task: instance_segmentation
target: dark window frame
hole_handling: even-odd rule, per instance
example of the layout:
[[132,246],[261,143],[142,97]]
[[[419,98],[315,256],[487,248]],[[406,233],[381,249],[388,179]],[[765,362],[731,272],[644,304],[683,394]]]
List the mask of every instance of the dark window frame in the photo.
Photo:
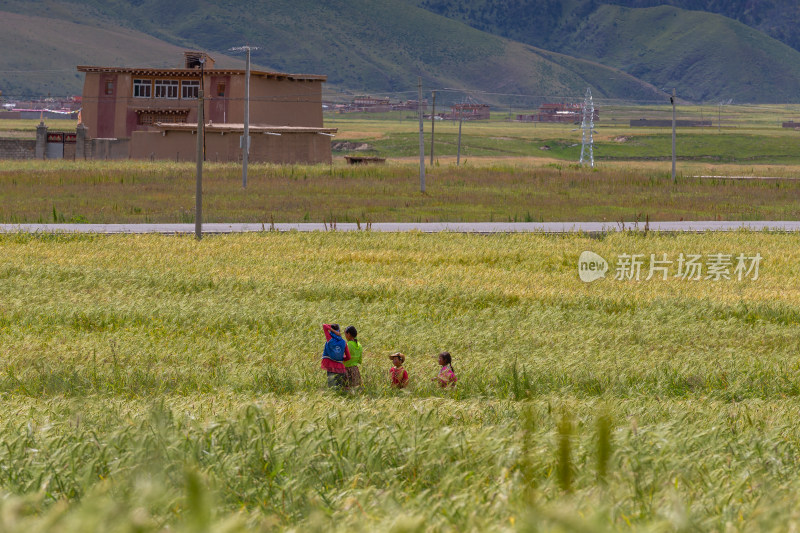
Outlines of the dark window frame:
[[164,79],[156,79],[154,82],[154,98],[173,99],[178,99],[180,90],[178,80]]
[[188,99],[193,100],[199,98],[200,80],[183,80],[181,84],[181,99]]
[[152,98],[153,90],[152,92],[153,84],[153,80],[151,79],[137,78],[133,80],[133,98]]

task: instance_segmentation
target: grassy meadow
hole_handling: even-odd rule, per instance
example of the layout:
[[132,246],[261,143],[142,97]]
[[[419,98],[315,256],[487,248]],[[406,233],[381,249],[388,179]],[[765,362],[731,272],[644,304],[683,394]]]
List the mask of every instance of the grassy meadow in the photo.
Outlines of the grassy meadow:
[[[9,138],[30,139],[32,140],[36,138],[36,128],[40,121],[39,120],[17,119],[4,119],[0,121],[0,138]],[[50,130],[57,131],[74,131],[77,125],[77,121],[73,120],[52,120],[48,119],[46,122]]]
[[[398,162],[382,166],[302,166],[250,165],[247,190],[241,188],[241,167],[233,163],[208,163],[204,172],[204,222],[281,222],[346,222],[507,221],[526,222],[573,221],[698,220],[794,220],[800,216],[800,181],[793,179],[767,180],[728,180],[681,177],[675,185],[667,172],[655,165],[623,165],[592,170],[552,160],[541,162],[496,160],[457,166],[453,164],[435,165],[426,172],[427,193],[419,193],[418,164]],[[195,168],[191,163],[124,161],[115,162],[29,161],[4,161],[0,173],[0,223],[189,223],[194,221]],[[754,167],[714,166],[695,168],[696,175],[749,175]],[[769,176],[794,178],[799,167],[771,166],[755,170]]]
[[[677,116],[679,120],[710,121],[711,127],[677,128],[677,152],[679,160],[690,169],[695,164],[792,165],[800,164],[798,131],[781,128],[783,122],[800,121],[800,108],[796,105],[746,106],[679,105]],[[494,110],[490,121],[465,121],[462,125],[461,160],[496,158],[550,158],[562,161],[579,162],[581,149],[580,124],[523,123],[513,121],[517,115],[536,113],[535,109]],[[595,160],[602,166],[627,161],[671,161],[671,128],[629,127],[630,120],[672,120],[671,106],[619,105],[597,102],[600,118],[595,124],[594,147]],[[419,157],[418,130],[411,111],[376,114],[326,115],[326,125],[341,129],[336,139],[368,145],[369,150],[362,152],[388,157]],[[442,163],[451,161],[457,154],[459,122],[446,120],[436,122],[434,153]],[[430,152],[430,121],[426,121],[426,154]]]
[[[713,128],[680,128],[678,136],[678,184],[671,183],[670,128],[629,128],[627,123],[636,118],[667,119],[672,115],[668,106],[599,105],[602,112],[595,136],[596,169],[579,166],[580,134],[572,124],[543,124],[508,122],[516,112],[496,112],[490,121],[464,122],[460,167],[456,165],[457,123],[437,121],[435,158],[426,171],[427,193],[419,193],[417,124],[411,112],[342,115],[326,114],[326,125],[338,128],[335,147],[333,164],[313,166],[250,165],[248,190],[241,189],[240,164],[207,162],[204,173],[204,219],[208,222],[288,222],[563,221],[708,220],[795,220],[799,215],[800,140],[797,131],[780,128],[781,122],[800,118],[799,106],[680,106],[679,119],[712,120]],[[0,223],[79,223],[194,222],[195,164],[163,161],[3,161],[0,165]],[[349,154],[368,154],[388,157],[387,165],[357,168],[346,165],[343,158]],[[3,121],[0,136],[32,135],[37,121]],[[706,179],[698,176],[749,176],[779,178],[763,181]],[[431,123],[426,121],[426,164],[429,160]],[[62,128],[61,121],[50,121],[51,127]]]
[[[333,233],[268,233],[203,238],[155,236],[0,236],[0,424],[4,437],[0,453],[0,527],[4,531],[375,531],[780,531],[797,527],[800,389],[799,241],[797,235],[743,232],[700,235],[613,234],[599,239],[585,236]],[[666,255],[673,261],[681,254],[762,255],[758,279],[617,281],[612,277],[586,285],[577,278],[577,260],[584,249],[598,253],[614,265],[622,254]],[[319,362],[323,321],[357,325],[365,348],[362,392],[351,396],[327,392]],[[459,382],[455,391],[440,391],[429,381],[439,369],[430,355],[450,350]],[[389,352],[404,351],[412,385],[401,392],[388,387]]]

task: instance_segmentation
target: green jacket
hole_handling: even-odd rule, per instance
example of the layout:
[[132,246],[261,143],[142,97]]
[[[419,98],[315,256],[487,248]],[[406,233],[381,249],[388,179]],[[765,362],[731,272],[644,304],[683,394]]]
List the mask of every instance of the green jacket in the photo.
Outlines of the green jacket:
[[350,360],[344,362],[344,367],[352,367],[360,365],[362,361],[362,345],[356,340],[351,341],[347,341],[348,348],[351,356]]

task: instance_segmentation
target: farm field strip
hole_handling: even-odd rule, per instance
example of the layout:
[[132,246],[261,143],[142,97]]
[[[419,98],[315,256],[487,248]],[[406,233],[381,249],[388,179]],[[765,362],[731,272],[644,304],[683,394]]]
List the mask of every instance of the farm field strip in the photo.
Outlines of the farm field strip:
[[[187,236],[131,235],[0,235],[0,425],[3,429],[0,514],[6,531],[121,529],[186,531],[262,529],[331,530],[638,530],[690,528],[745,531],[781,528],[795,519],[800,434],[793,422],[800,410],[800,344],[799,235],[744,232],[700,235],[609,234],[597,239],[586,236],[348,233],[264,233],[210,236],[199,242]],[[676,259],[682,254],[759,254],[763,259],[757,279],[678,279],[673,265],[668,279],[606,280],[583,284],[578,278],[578,256],[587,249],[617,264],[627,255]],[[354,396],[327,393],[319,366],[323,321],[357,324],[365,350],[363,391]],[[456,391],[440,391],[428,381],[438,369],[430,355],[445,349],[451,351],[459,381]],[[387,353],[405,352],[412,385],[402,392],[389,388]]]
[[[480,222],[602,222],[613,225],[619,222],[701,220],[719,221],[800,220],[800,183],[796,180],[735,180],[680,177],[674,184],[668,172],[653,165],[620,164],[593,170],[550,161],[534,165],[518,161],[491,160],[487,163],[463,165],[435,165],[428,170],[426,194],[419,193],[418,161],[368,167],[251,165],[248,189],[241,188],[241,167],[235,164],[208,164],[204,174],[204,222],[265,224],[279,223]],[[8,161],[0,169],[0,224],[83,223],[194,223],[195,165],[164,162],[120,161],[116,162]],[[715,166],[697,165],[685,169],[695,174],[794,176],[798,167]]]

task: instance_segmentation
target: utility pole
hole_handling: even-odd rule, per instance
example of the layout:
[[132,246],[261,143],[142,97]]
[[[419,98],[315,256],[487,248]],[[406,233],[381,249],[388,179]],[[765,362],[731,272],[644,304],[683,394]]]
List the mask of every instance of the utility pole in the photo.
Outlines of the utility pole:
[[434,141],[435,119],[435,111],[436,91],[432,91],[432,103],[431,126],[431,146],[430,161],[430,165],[433,166],[434,160]]
[[195,219],[195,235],[197,240],[202,239],[202,178],[204,154],[204,58],[200,60],[201,68],[201,79],[198,94],[198,111],[197,134],[197,151],[196,174],[196,196]]
[[460,154],[461,148],[462,126],[463,119],[462,112],[462,108],[457,105],[459,118],[459,130],[458,134],[457,153],[457,166],[460,166]]
[[249,115],[250,93],[250,48],[246,46],[246,76],[245,91],[244,114],[244,118],[243,145],[244,143],[243,154],[242,187],[246,189],[247,185],[248,159],[250,143],[249,128]]
[[594,122],[594,106],[593,99],[590,88],[587,88],[585,99],[582,109],[582,122],[581,126],[582,134],[582,144],[580,160],[582,166],[584,162],[588,157],[591,167],[594,168],[593,146]]
[[672,104],[672,177],[673,183],[676,183],[676,91],[674,87],[673,90],[672,95],[670,99]]
[[247,185],[248,166],[249,150],[250,146],[249,125],[250,91],[250,77],[251,55],[251,50],[258,50],[258,47],[242,46],[228,49],[235,52],[242,51],[246,51],[246,69],[245,90],[244,113],[243,121],[244,125],[244,129],[243,136],[240,142],[240,146],[242,149],[242,187],[246,189]]
[[425,175],[424,140],[423,119],[422,96],[422,82],[421,75],[418,79],[418,103],[419,125],[419,136],[420,158],[420,190],[423,194],[425,191]]

